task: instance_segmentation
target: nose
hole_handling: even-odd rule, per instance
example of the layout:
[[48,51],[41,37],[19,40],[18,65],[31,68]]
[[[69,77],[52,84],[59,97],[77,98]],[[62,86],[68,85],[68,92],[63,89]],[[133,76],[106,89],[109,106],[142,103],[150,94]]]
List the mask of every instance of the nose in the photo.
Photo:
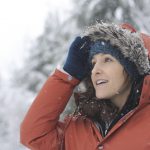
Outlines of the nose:
[[93,76],[94,75],[101,74],[103,71],[102,66],[100,64],[96,63],[93,68],[91,72]]

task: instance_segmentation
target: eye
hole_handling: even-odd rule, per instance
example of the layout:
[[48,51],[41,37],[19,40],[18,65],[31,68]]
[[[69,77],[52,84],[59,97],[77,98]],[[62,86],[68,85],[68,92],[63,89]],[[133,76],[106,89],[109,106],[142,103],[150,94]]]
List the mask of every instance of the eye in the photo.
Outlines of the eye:
[[111,58],[107,57],[105,58],[105,62],[111,62],[113,60]]

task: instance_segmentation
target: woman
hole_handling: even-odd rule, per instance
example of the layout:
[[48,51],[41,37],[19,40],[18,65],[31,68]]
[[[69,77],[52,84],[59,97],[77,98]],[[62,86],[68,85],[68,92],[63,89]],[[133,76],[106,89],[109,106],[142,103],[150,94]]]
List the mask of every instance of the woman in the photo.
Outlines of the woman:
[[[36,150],[94,150],[98,149],[113,150],[150,150],[150,64],[150,60],[149,56],[150,50],[150,37],[144,34],[138,33],[132,26],[127,24],[119,25],[104,23],[98,23],[87,28],[84,33],[83,38],[77,37],[70,47],[68,55],[63,70],[57,70],[48,79],[36,98],[29,110],[21,126],[21,142],[31,149]],[[74,89],[82,80],[85,84],[87,89],[82,93],[75,93],[77,108],[75,113],[66,118],[64,122],[58,121],[60,115],[64,109]]]

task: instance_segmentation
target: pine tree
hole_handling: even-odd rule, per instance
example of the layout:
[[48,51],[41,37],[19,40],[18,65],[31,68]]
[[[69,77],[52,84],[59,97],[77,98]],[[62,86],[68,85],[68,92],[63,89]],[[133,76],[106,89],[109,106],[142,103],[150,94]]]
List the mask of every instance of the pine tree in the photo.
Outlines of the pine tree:
[[148,0],[134,0],[134,4],[133,2],[134,9],[131,10],[131,13],[132,19],[139,28],[140,29],[144,32],[149,33],[150,33],[150,25],[149,27],[150,21],[150,11],[149,7],[150,5],[150,1]]
[[45,24],[45,28],[43,33],[37,38],[28,51],[28,56],[25,62],[24,68],[21,70],[16,71],[15,74],[18,74],[17,83],[19,87],[19,85],[23,85],[25,86],[27,90],[34,92],[32,93],[38,92],[41,87],[46,79],[51,74],[58,64],[62,64],[64,62],[65,54],[66,54],[69,47],[69,42],[71,38],[71,34],[70,30],[68,30],[70,24],[66,21],[67,22],[60,23],[57,17],[50,14]]
[[95,23],[95,21],[101,21],[99,20],[106,21],[119,22],[123,21],[127,21],[131,23],[132,23],[131,10],[131,6],[129,2],[130,1],[118,0],[112,0],[114,1],[108,0],[91,0],[93,1],[88,0],[80,1],[77,3],[76,4],[76,0],[72,0],[74,1],[74,6],[76,11],[73,11],[73,15],[77,20],[78,27],[81,28],[84,26],[86,26]]

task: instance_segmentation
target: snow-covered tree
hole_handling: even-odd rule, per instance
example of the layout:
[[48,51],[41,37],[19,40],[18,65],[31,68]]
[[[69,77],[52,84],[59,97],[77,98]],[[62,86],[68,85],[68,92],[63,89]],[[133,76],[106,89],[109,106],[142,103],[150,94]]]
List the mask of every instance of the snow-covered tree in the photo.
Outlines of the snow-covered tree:
[[0,92],[1,90],[0,99],[1,106],[0,113],[0,141],[1,149],[8,150],[12,149],[13,150],[21,150],[25,149],[20,143],[19,133],[20,125],[21,122],[25,113],[27,110],[26,108],[30,105],[31,101],[31,97],[33,100],[33,95],[29,92],[25,92],[25,90],[21,87],[15,87],[11,86],[10,81],[6,81],[2,78],[1,77],[0,84]]
[[134,8],[135,9],[131,9],[131,13],[132,19],[138,26],[143,32],[150,33],[150,25],[149,27],[150,21],[150,10],[149,5],[150,7],[150,1],[148,0],[134,0],[134,2],[132,4]]
[[[17,84],[19,85],[23,85],[30,91],[35,92],[39,91],[39,90],[43,84],[43,83],[56,67],[58,64],[62,64],[64,62],[64,58],[67,51],[69,47],[69,43],[71,40],[72,33],[75,29],[73,26],[74,23],[70,24],[68,21],[61,23],[60,23],[58,18],[57,17],[50,14],[47,19],[45,26],[44,32],[33,42],[31,47],[28,50],[28,56],[25,62],[24,68],[20,70],[18,70],[19,75],[17,79]],[[68,30],[71,29],[72,27],[72,30]],[[16,73],[17,75],[17,70]]]
[[123,21],[133,23],[132,21],[131,12],[132,7],[130,3],[131,3],[132,0],[128,1],[129,0],[112,0],[114,1],[108,0],[87,0],[79,1],[77,4],[76,0],[72,0],[74,1],[74,8],[76,8],[77,9],[73,9],[73,14],[74,18],[76,18],[79,29],[86,25],[89,25],[95,23],[95,21],[103,20],[104,21],[108,21],[119,22]]

